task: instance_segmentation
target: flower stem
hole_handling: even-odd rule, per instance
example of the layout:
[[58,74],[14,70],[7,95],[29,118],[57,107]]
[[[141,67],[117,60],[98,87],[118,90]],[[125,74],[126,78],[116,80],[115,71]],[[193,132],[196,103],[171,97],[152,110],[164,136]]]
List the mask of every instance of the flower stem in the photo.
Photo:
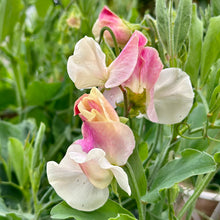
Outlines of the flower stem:
[[125,165],[130,175],[132,183],[132,192],[135,198],[138,210],[139,216],[139,220],[145,220],[145,207],[143,203],[141,201],[141,197],[137,182],[136,183],[136,179],[132,168],[130,164],[129,163],[128,161]]
[[124,117],[128,117],[129,112],[128,111],[128,102],[127,91],[120,85],[119,87],[121,90],[123,94],[124,102]]
[[216,171],[215,171],[213,172],[212,172],[206,175],[204,178],[197,187],[194,193],[193,194],[184,205],[182,209],[180,211],[178,215],[178,219],[182,219],[182,218],[184,214],[196,200],[199,196],[209,183],[212,179],[216,173]]
[[105,26],[101,29],[100,33],[99,44],[100,44],[103,37],[104,33],[106,30],[110,33],[114,43],[116,56],[118,56],[120,52],[116,39],[116,38],[113,32],[109,27]]

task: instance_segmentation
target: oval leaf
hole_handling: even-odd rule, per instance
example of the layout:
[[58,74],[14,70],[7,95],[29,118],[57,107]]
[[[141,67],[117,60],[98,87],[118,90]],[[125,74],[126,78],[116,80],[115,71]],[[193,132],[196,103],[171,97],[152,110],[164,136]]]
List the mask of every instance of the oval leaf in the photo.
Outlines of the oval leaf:
[[206,36],[203,44],[201,62],[201,88],[204,84],[205,85],[209,72],[210,69],[213,63],[219,58],[220,58],[220,47],[215,45],[220,45],[220,16],[216,17],[214,17],[210,19],[210,22]]
[[125,214],[129,216],[133,216],[130,212],[123,208],[117,203],[111,200],[108,200],[104,206],[94,211],[90,212],[85,212],[74,209],[70,207],[67,203],[63,202],[59,203],[59,204],[52,208],[51,213],[51,217],[55,219],[61,219],[74,218],[77,220],[107,220],[112,217],[115,218],[120,213]]
[[166,1],[162,0],[156,0],[156,16],[158,32],[161,40],[163,44],[166,49],[168,48],[169,37],[169,33],[168,12],[166,5]]
[[200,19],[198,18],[197,13],[197,5],[195,4],[193,4],[193,8],[191,24],[189,32],[189,50],[186,63],[185,66],[185,72],[189,75],[193,85],[196,87],[197,86],[198,76],[201,58],[202,43],[203,33],[203,25]]
[[188,33],[190,25],[191,20],[192,8],[192,1],[190,0],[180,0],[178,7],[176,21],[175,19],[174,30],[174,50],[176,55],[178,52],[178,50],[180,50],[183,43]]
[[182,156],[180,159],[176,159],[168,163],[163,167],[162,167],[156,175],[155,179],[150,190],[146,195],[141,198],[145,202],[154,202],[158,199],[159,195],[159,191],[170,188],[175,184],[180,182],[192,176],[213,172],[216,168],[216,164],[212,156],[204,152],[192,149],[187,149],[182,152]]

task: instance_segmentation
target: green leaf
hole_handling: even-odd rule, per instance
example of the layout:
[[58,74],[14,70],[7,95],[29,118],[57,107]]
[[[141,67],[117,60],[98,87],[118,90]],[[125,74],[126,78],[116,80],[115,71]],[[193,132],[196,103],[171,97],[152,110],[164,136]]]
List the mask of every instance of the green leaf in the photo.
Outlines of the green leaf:
[[41,123],[35,140],[33,154],[32,160],[32,164],[31,168],[33,169],[39,165],[39,163],[42,159],[42,148],[41,150],[42,145],[45,132],[46,127],[45,127],[44,123]]
[[24,120],[22,123],[18,124],[15,125],[8,122],[2,121],[0,121],[0,151],[1,155],[5,160],[7,157],[7,146],[8,138],[10,137],[14,137],[21,141],[23,141],[25,140],[28,133],[34,130],[35,126],[34,122],[30,120]]
[[220,1],[218,0],[212,0],[211,3],[212,12],[214,16],[216,16],[220,15]]
[[168,163],[163,167],[159,170],[159,172],[155,174],[156,176],[154,181],[150,190],[146,195],[141,198],[145,202],[154,202],[158,199],[159,195],[159,193],[161,190],[170,188],[176,184],[192,176],[203,174],[207,173],[212,172],[216,169],[216,165],[214,160],[213,157],[206,153],[192,149],[187,149],[182,152],[182,156],[180,159],[176,159]]
[[185,64],[185,72],[189,75],[193,85],[196,87],[198,82],[198,76],[201,58],[202,43],[203,35],[203,25],[200,19],[198,18],[197,13],[197,5],[195,4],[193,4],[192,13],[192,17],[191,24],[189,32],[189,50],[186,63]]
[[180,0],[179,3],[178,7],[177,14],[174,25],[174,50],[176,55],[181,48],[184,41],[185,40],[189,30],[191,20],[192,8],[192,0]]
[[45,102],[49,101],[55,97],[55,96],[58,92],[61,86],[61,83],[50,83],[35,81],[29,85],[26,94],[27,94],[26,97],[29,105],[44,105],[45,103]]
[[219,85],[220,81],[220,59],[219,59],[212,65],[211,70],[208,77],[207,84],[206,83],[207,87],[207,94],[206,98],[208,102],[211,100],[211,96],[215,88]]
[[0,42],[2,42],[5,38],[7,36],[11,34],[13,34],[14,27],[19,20],[20,15],[21,11],[23,8],[22,0],[1,0],[0,5]]
[[15,105],[16,103],[16,97],[14,89],[6,88],[1,88],[0,91],[0,111],[3,110],[8,107],[12,105]]
[[168,48],[169,40],[169,28],[168,15],[168,11],[166,5],[166,1],[162,0],[156,0],[156,16],[158,32],[160,37],[163,44],[166,49]]
[[210,111],[209,113],[211,117],[210,118],[211,123],[214,123],[218,116],[220,111],[220,85],[218,85],[214,90],[212,96],[211,95],[211,100],[209,105]]
[[[19,210],[20,211],[10,209],[6,207],[6,206],[3,199],[1,197],[0,200],[0,220],[4,219],[8,220],[11,219],[15,220],[18,219],[22,219],[18,217],[22,217],[23,220],[30,219],[30,220],[34,218],[34,216],[33,215],[28,213],[24,213]],[[5,217],[7,218],[2,218]],[[9,217],[11,218],[8,218]]]
[[38,0],[35,2],[35,6],[39,16],[43,18],[44,18],[47,13],[47,12],[49,8],[52,4],[52,1],[50,0]]
[[117,214],[119,215],[115,218],[110,218],[107,220],[136,220],[136,218],[130,216],[125,214]]
[[[137,149],[135,148],[131,156],[129,157],[128,162],[130,165],[133,171],[138,188],[140,192],[141,197],[142,196],[146,193],[147,183],[147,182],[143,166]],[[131,178],[129,173],[126,169],[127,169],[126,166],[124,168],[127,172],[129,179],[132,179]],[[130,180],[129,182],[129,183],[131,187],[132,188],[136,187],[132,185],[132,181]],[[135,192],[135,190],[132,190],[132,192]]]
[[77,210],[70,207],[67,203],[63,202],[59,203],[59,204],[52,208],[51,213],[51,217],[55,219],[59,219],[74,218],[77,220],[107,220],[112,217],[116,217],[119,213],[126,214],[130,216],[132,216],[132,214],[130,212],[123,208],[117,203],[111,200],[108,200],[105,205],[98,209],[94,211],[90,212],[86,212]]
[[211,67],[216,60],[220,58],[220,47],[219,47],[215,45],[220,45],[220,16],[216,17],[214,17],[210,19],[210,22],[205,39],[203,45],[202,49],[201,66],[201,87],[205,85]]
[[147,142],[143,142],[139,144],[138,149],[140,158],[142,162],[148,157],[148,146]]
[[19,184],[22,186],[24,186],[27,181],[28,177],[28,171],[27,167],[25,163],[24,156],[24,147],[23,145],[18,139],[14,138],[9,138],[8,148],[9,158],[18,180]]
[[218,152],[214,154],[214,158],[216,162],[216,163],[220,164],[220,152]]

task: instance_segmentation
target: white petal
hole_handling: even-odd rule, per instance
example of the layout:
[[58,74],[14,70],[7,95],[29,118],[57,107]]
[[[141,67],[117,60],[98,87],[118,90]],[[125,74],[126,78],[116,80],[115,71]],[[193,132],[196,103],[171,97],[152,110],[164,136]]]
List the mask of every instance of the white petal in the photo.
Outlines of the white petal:
[[[85,168],[85,171],[87,175],[90,180],[95,186],[99,188],[103,185],[106,187],[110,184],[112,180],[112,176],[114,175],[120,187],[130,195],[131,193],[130,186],[129,186],[127,174],[125,172],[121,167],[117,166],[113,166],[105,157],[105,152],[101,149],[97,148],[93,148],[87,155],[87,157],[88,158],[84,159],[84,155],[82,154],[81,164],[83,171]],[[75,160],[79,161],[79,155],[71,152],[70,157]],[[110,176],[108,172],[112,173],[111,174]]]
[[107,188],[110,183],[111,183],[113,176],[112,172],[110,170],[101,168],[100,165],[100,161],[101,161],[106,158],[105,157],[105,153],[102,149],[97,148],[90,150],[87,155],[85,152],[70,152],[70,158],[72,159],[79,164],[81,168],[91,183],[96,187],[100,189],[102,189]]
[[96,41],[98,41],[100,36],[100,33],[101,29],[99,19],[97,19],[92,28],[92,32],[94,36]]
[[103,189],[99,189],[95,187],[90,183],[88,179],[77,164],[69,157],[69,152],[73,150],[77,145],[71,145],[68,150],[67,153],[63,159],[60,164],[54,163],[56,162],[51,161],[47,163],[47,174],[49,182],[54,189],[60,197],[64,200],[73,208],[84,211],[92,211],[104,205],[108,198],[109,194],[108,188]]
[[67,71],[71,79],[75,84],[75,86],[79,89],[90,88],[96,86],[102,86],[104,85],[106,80],[107,80],[107,72],[105,62],[105,55],[102,51],[99,45],[95,40],[87,36],[78,41],[75,47],[74,53],[73,55],[69,57],[67,64]]
[[126,173],[122,168],[118,166],[114,166],[110,164],[108,160],[105,158],[99,162],[100,166],[104,169],[110,169],[112,172],[115,178],[119,185],[124,191],[128,193],[128,195],[131,195],[131,191],[128,180],[128,177]]
[[193,102],[194,95],[190,79],[188,75],[180,69],[176,68],[168,68],[161,71],[159,78],[155,85],[154,92],[154,103],[156,111],[158,118],[158,123],[165,124],[174,124],[179,122],[183,120],[188,114],[192,106]]

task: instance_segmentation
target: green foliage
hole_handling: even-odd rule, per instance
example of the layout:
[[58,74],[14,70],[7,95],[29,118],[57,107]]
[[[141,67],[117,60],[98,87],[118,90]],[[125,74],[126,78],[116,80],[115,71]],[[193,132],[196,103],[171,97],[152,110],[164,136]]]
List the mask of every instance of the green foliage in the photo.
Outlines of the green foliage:
[[214,16],[219,16],[220,14],[220,2],[217,0],[212,0],[211,2],[212,12]]
[[38,82],[34,82],[28,87],[27,92],[27,103],[30,105],[37,105],[41,106],[45,104],[46,104],[47,101],[49,101],[54,98],[60,88],[61,84],[62,83],[54,83]]
[[9,156],[9,160],[12,164],[12,167],[14,170],[19,183],[22,187],[27,183],[28,175],[28,167],[25,160],[24,159],[24,147],[22,143],[17,139],[13,138],[11,138],[10,137],[8,146]]
[[210,19],[210,22],[207,33],[205,37],[202,49],[201,66],[201,86],[204,86],[207,80],[210,69],[216,60],[220,58],[220,48],[215,46],[220,44],[220,16],[216,17],[214,17]]
[[[211,0],[210,7],[205,0],[193,5],[191,0],[168,1],[162,0],[156,0],[155,15],[147,12],[153,12],[153,7],[145,1],[89,0],[78,0],[74,1],[64,0],[55,1],[51,0],[0,0],[0,158],[0,219],[26,220],[50,219],[50,210],[52,218],[57,219],[75,218],[77,220],[99,219],[104,220],[134,220],[137,213],[142,206],[143,216],[139,217],[154,220],[175,219],[173,207],[179,192],[178,185],[180,181],[199,179],[195,184],[199,188],[203,182],[199,183],[200,174],[214,175],[220,162],[219,149],[220,129],[220,48],[220,0]],[[121,17],[137,24],[131,24],[133,28],[137,29],[146,35],[148,39],[147,45],[157,49],[165,67],[180,67],[190,76],[195,94],[194,103],[188,117],[178,125],[158,125],[145,119],[129,118],[140,113],[135,111],[126,118],[120,117],[121,122],[125,123],[131,127],[136,137],[136,148],[123,169],[127,172],[132,193],[131,198],[119,188],[117,192],[117,182],[110,187],[110,198],[104,206],[94,212],[83,212],[73,209],[60,199],[49,185],[45,170],[46,161],[51,160],[60,161],[65,153],[68,146],[81,137],[81,120],[77,117],[73,117],[73,107],[76,100],[87,91],[80,91],[75,88],[66,71],[67,58],[73,53],[76,42],[86,35],[92,37],[92,27],[104,5],[106,5]],[[139,100],[141,109],[145,111],[146,93],[139,95],[132,93],[130,97],[130,106],[134,111],[136,106],[131,106]],[[101,46],[106,56],[107,67],[115,58],[115,52],[106,42],[102,41]],[[66,21],[71,18],[76,19],[78,25],[72,26]],[[121,105],[116,109],[118,113],[122,112]],[[144,12],[147,7],[149,11]]]
[[[85,220],[89,219],[94,220],[108,220],[117,217],[118,214],[125,214],[131,217],[129,218],[126,219],[135,219],[133,218],[132,218],[132,214],[115,202],[110,200],[108,200],[105,204],[105,205],[98,209],[98,210],[90,212],[83,212],[72,208],[67,204],[64,202],[62,202],[60,203],[51,210],[51,217],[55,219],[61,219],[74,218],[77,220]],[[121,219],[125,219],[127,218],[118,218]]]
[[157,0],[156,3],[156,13],[157,25],[160,38],[163,43],[164,47],[168,50],[169,38],[169,26],[168,15],[168,11],[166,5],[166,1],[161,0]]
[[185,70],[189,75],[194,86],[195,87],[197,87],[200,64],[201,56],[202,43],[203,35],[203,26],[201,20],[198,18],[197,13],[197,5],[195,4],[193,4],[192,12],[192,16],[191,23],[189,31],[189,48],[188,53],[187,60],[185,64]]
[[174,35],[174,53],[177,54],[177,53],[181,48],[188,33],[190,26],[192,10],[192,1],[190,0],[180,0],[179,3],[177,11],[176,19],[175,20],[173,33]]
[[20,17],[23,6],[23,4],[22,0],[1,0],[0,3],[0,42],[1,42],[6,39],[4,38],[7,36],[13,34],[13,30],[19,19],[20,21]]
[[150,190],[146,195],[141,198],[145,202],[155,202],[159,197],[159,192],[164,189],[167,189],[171,187],[175,184],[180,182],[192,176],[197,175],[208,173],[213,171],[217,168],[215,162],[212,157],[206,153],[191,149],[186,149],[188,150],[183,151],[181,155],[182,157],[179,159],[175,159],[169,162],[163,167],[162,167],[156,175],[152,184]]

